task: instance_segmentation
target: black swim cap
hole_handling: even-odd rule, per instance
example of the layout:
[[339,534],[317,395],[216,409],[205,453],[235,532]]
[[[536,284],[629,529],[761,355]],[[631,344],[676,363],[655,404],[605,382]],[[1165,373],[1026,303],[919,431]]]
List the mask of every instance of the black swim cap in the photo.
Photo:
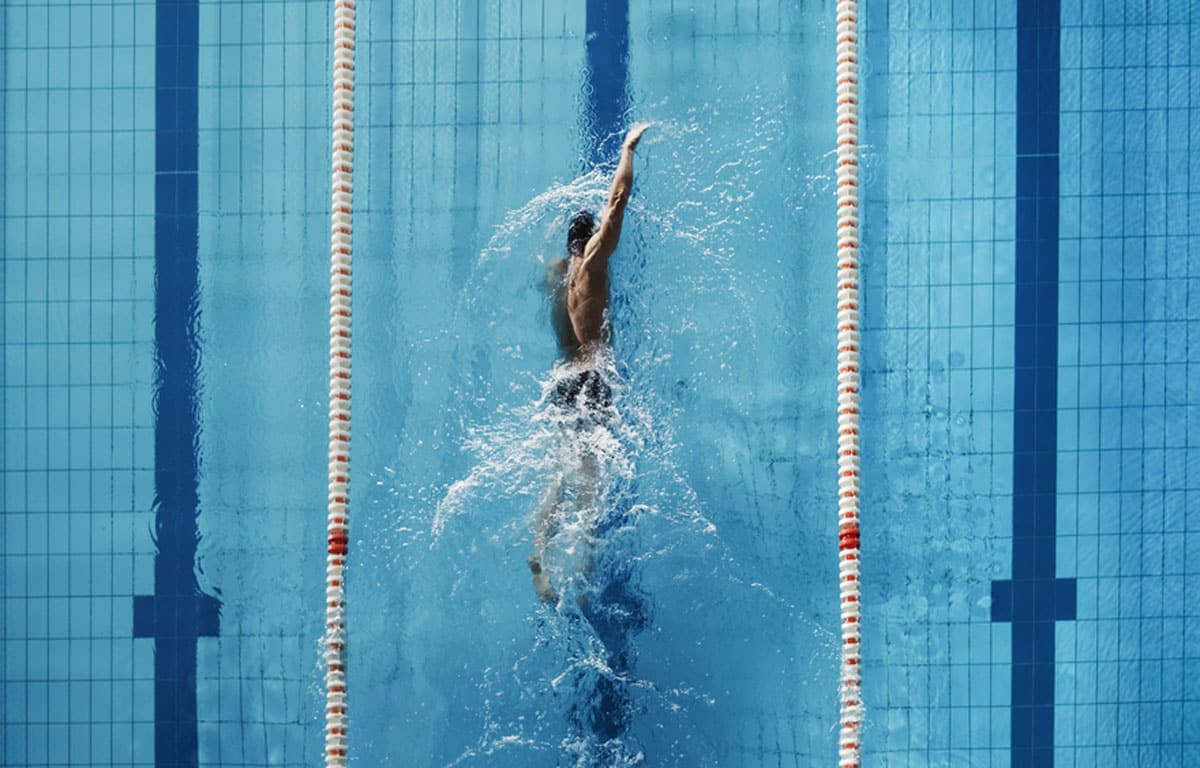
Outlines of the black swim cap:
[[589,210],[580,210],[571,217],[568,224],[567,243],[568,254],[572,256],[582,254],[583,250],[595,231],[595,217]]

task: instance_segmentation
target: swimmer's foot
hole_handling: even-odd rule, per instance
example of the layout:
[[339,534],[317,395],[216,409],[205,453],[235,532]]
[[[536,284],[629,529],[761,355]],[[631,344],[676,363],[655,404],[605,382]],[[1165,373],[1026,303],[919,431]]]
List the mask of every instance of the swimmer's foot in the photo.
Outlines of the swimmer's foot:
[[533,576],[532,577],[534,587],[540,600],[548,604],[557,604],[558,600],[558,595],[550,585],[548,575],[541,566],[540,559],[535,555],[531,555],[528,559],[529,568]]

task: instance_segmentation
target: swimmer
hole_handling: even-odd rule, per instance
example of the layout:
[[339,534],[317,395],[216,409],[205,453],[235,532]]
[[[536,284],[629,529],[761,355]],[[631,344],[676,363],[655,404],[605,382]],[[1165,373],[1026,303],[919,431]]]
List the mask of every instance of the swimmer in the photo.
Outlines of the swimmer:
[[[606,206],[598,228],[591,211],[582,210],[573,215],[568,223],[566,257],[549,265],[547,279],[553,305],[551,320],[562,356],[573,372],[557,382],[550,399],[558,407],[575,413],[577,427],[603,423],[611,411],[612,391],[603,374],[603,362],[611,347],[611,331],[607,316],[609,301],[608,261],[618,245],[625,211],[633,187],[633,153],[649,124],[633,126],[626,135]],[[543,564],[546,548],[559,526],[563,479],[561,474],[543,498],[535,523],[534,540],[535,553],[528,560],[537,596],[544,602],[556,603],[558,598]],[[579,510],[591,509],[596,502],[596,458],[586,451],[580,465],[581,482],[576,491]]]

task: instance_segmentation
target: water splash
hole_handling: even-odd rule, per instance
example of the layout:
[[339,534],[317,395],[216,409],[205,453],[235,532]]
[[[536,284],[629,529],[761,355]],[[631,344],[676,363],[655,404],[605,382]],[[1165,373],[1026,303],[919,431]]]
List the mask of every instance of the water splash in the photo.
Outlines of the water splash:
[[[523,765],[553,761],[563,766],[717,765],[717,752],[707,739],[730,691],[714,686],[706,659],[752,634],[737,621],[713,623],[710,616],[753,616],[785,637],[812,636],[817,650],[802,659],[784,643],[770,655],[734,660],[748,669],[795,669],[834,658],[835,640],[769,586],[769,579],[736,561],[687,476],[676,434],[694,391],[738,391],[734,383],[753,362],[758,335],[753,285],[765,282],[761,269],[738,262],[740,244],[773,236],[773,223],[759,211],[755,177],[767,171],[786,130],[769,108],[750,105],[751,131],[733,142],[719,142],[705,131],[702,109],[655,125],[639,152],[638,187],[628,213],[621,247],[612,263],[612,323],[617,356],[603,365],[613,392],[613,417],[580,430],[552,397],[570,366],[548,366],[556,351],[547,323],[542,271],[563,252],[567,217],[581,208],[602,209],[610,178],[600,170],[554,184],[505,216],[476,261],[456,306],[453,401],[462,457],[445,487],[396,488],[410,512],[396,527],[396,562],[415,596],[430,595],[454,610],[412,610],[405,631],[440,642],[411,660],[414,690],[436,690],[478,736],[443,760],[446,765]],[[564,485],[560,522],[545,564],[558,598],[552,605],[538,603],[525,563],[548,488]],[[579,477],[586,460],[595,463],[595,504],[582,502]],[[456,664],[456,672],[439,673],[437,660]],[[732,418],[744,404],[722,404]]]

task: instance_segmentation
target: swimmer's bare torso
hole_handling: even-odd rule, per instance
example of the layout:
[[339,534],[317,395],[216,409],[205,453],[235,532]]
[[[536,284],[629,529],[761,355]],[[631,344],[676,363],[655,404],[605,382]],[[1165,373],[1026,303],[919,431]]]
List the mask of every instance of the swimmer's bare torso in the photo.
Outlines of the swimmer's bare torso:
[[565,269],[565,298],[560,295],[555,299],[565,299],[565,318],[561,316],[554,321],[561,346],[571,359],[582,362],[590,360],[610,341],[605,323],[609,300],[608,261],[619,242],[625,209],[630,197],[633,183],[633,152],[649,124],[633,126],[625,138],[620,159],[600,225],[589,239],[580,254],[574,255],[566,262],[557,262],[552,268],[560,278]]

